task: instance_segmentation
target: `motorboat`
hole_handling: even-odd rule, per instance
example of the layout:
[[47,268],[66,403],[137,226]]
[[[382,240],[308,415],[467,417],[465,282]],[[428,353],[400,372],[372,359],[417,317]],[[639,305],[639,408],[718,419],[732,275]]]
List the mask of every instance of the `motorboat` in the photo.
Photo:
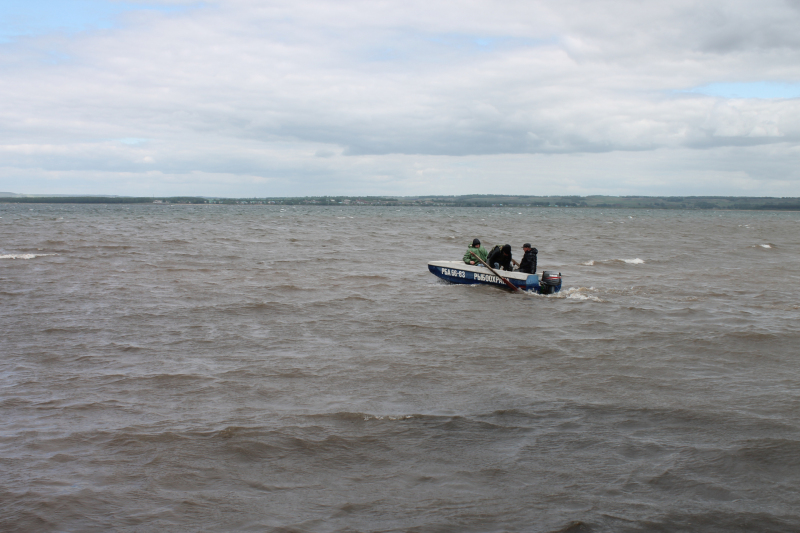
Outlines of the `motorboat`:
[[429,271],[436,276],[451,283],[464,284],[482,284],[509,287],[498,275],[502,277],[519,289],[527,291],[531,291],[541,294],[553,294],[560,291],[562,282],[561,273],[554,271],[544,271],[539,274],[529,274],[517,271],[510,272],[495,269],[497,275],[482,264],[474,265],[467,264],[462,261],[430,261],[428,265]]

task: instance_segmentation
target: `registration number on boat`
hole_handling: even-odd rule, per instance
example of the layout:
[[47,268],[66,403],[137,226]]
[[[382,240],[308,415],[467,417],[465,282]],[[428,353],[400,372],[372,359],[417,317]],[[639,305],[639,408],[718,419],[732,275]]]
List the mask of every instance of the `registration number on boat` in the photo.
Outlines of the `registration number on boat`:
[[442,268],[442,274],[448,276],[455,277],[466,278],[466,273],[465,271],[449,269],[450,268]]

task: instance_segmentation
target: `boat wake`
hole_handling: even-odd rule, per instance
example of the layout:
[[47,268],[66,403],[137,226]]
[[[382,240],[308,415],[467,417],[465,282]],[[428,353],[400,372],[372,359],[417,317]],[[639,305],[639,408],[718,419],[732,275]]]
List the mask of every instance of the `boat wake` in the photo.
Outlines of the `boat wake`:
[[593,294],[598,291],[593,287],[571,287],[564,291],[560,292],[557,296],[568,299],[575,300],[586,301],[603,302],[605,301]]
[[585,301],[604,302],[606,301],[593,294],[598,291],[593,287],[572,287],[553,294],[540,294],[533,291],[525,291],[528,295],[543,298],[568,299],[572,300]]

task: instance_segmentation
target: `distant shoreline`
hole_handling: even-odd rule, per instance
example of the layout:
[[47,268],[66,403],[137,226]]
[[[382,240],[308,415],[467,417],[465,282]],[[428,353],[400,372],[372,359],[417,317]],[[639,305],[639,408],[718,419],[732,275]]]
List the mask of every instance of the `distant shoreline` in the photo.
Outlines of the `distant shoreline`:
[[522,196],[488,195],[391,197],[387,196],[337,196],[238,198],[192,197],[187,196],[171,197],[80,196],[39,196],[2,193],[0,203],[77,204],[184,204],[263,205],[369,206],[478,207],[508,207],[517,208],[540,207],[569,208],[683,209],[800,211],[800,197],[756,197],[700,196],[669,197],[663,196]]

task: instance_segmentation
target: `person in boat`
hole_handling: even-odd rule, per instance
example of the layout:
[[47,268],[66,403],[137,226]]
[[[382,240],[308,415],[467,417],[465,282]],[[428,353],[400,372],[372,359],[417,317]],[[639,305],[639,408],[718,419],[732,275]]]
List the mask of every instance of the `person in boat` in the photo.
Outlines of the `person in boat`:
[[513,271],[511,247],[508,243],[500,247],[496,246],[489,255],[487,263],[494,268],[501,268],[507,271]]
[[472,245],[468,246],[468,249],[463,258],[464,262],[471,265],[480,264],[480,262],[470,252],[477,254],[482,260],[486,261],[488,256],[488,252],[485,248],[481,246],[481,242],[477,237],[473,241]]
[[538,250],[532,247],[530,243],[525,243],[522,247],[524,254],[519,266],[519,271],[530,274],[534,274],[536,272],[537,264],[537,258]]

